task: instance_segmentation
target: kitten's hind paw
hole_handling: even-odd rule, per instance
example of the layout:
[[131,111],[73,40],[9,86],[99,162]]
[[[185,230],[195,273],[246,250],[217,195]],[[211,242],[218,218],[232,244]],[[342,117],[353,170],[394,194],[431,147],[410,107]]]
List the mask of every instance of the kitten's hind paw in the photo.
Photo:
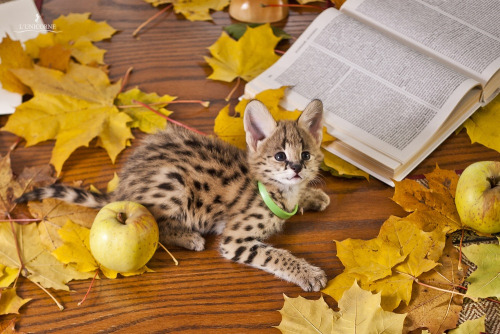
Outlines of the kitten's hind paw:
[[199,251],[201,251],[205,249],[205,239],[198,233],[193,233],[188,235],[188,234],[184,235],[182,240],[179,240],[179,245],[190,250]]

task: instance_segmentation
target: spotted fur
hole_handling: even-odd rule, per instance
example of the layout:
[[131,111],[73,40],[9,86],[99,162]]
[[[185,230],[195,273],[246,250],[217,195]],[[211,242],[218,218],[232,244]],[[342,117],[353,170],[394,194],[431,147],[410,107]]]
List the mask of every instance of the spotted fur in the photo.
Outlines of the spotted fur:
[[258,101],[249,102],[245,112],[244,121],[248,146],[247,153],[213,137],[203,136],[173,125],[163,131],[146,138],[124,165],[117,190],[108,195],[100,195],[77,188],[57,184],[49,187],[37,189],[19,198],[18,202],[52,197],[98,209],[109,202],[127,200],[141,203],[153,213],[159,225],[161,243],[173,244],[197,251],[203,250],[205,246],[204,234],[211,233],[221,234],[220,252],[226,258],[265,270],[298,285],[307,291],[318,291],[326,285],[326,277],[323,271],[285,250],[272,247],[263,241],[281,230],[285,221],[275,216],[265,204],[258,192],[257,180],[263,183],[276,204],[286,211],[292,211],[298,202],[302,210],[324,210],[329,203],[329,198],[323,191],[310,187],[311,181],[315,180],[323,156],[319,148],[322,131],[322,103],[316,100],[310,103],[297,121],[275,121],[263,104]]

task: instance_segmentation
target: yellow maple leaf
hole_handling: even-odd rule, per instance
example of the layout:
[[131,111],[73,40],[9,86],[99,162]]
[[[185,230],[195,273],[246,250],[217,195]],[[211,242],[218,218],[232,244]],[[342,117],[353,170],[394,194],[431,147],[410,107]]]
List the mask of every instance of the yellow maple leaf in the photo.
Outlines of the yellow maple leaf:
[[166,127],[167,121],[164,117],[162,117],[146,108],[136,104],[133,100],[139,101],[148,105],[154,105],[155,109],[166,116],[169,116],[172,112],[164,108],[170,102],[176,99],[176,97],[166,95],[160,96],[155,93],[150,93],[148,94],[141,91],[136,87],[125,92],[119,94],[116,99],[115,103],[118,107],[121,110],[131,117],[133,121],[129,126],[133,128],[137,127],[142,131],[146,133],[153,133]]
[[19,271],[18,269],[9,267],[2,264],[0,264],[0,288],[4,288],[10,286],[11,283],[14,282],[17,277]]
[[[328,151],[324,149],[322,149],[324,156],[323,164],[321,165],[321,169],[330,172],[333,176],[348,177],[362,177],[368,180],[369,178],[369,174],[361,170],[356,167]],[[325,143],[325,137],[324,135],[323,140]],[[326,140],[330,140],[327,136]]]
[[500,119],[500,96],[498,96],[486,106],[475,112],[463,125],[466,129],[472,143],[477,142],[485,146],[500,152],[500,133],[499,129]]
[[88,146],[92,138],[99,137],[98,145],[105,148],[113,162],[133,136],[128,125],[132,120],[127,114],[120,112],[114,104],[114,100],[120,89],[120,82],[111,85],[106,74],[100,69],[81,65],[74,63],[70,63],[67,73],[36,66],[32,69],[23,69],[13,70],[18,78],[24,83],[30,86],[34,93],[34,97],[18,107],[3,129],[26,139],[26,145],[30,146],[49,139],[55,139],[56,141],[52,154],[51,162],[59,175],[65,161],[77,147]]
[[[63,263],[68,264],[78,271],[83,273],[90,272],[100,269],[105,276],[109,278],[116,278],[119,272],[107,268],[98,263],[91,254],[89,240],[90,231],[89,229],[74,223],[70,219],[66,223],[58,232],[61,238],[64,242],[61,246],[56,249],[52,253],[57,259]],[[145,266],[136,271],[125,273],[119,273],[125,276],[138,275],[151,270]]]
[[0,290],[0,315],[9,314],[13,313],[18,314],[19,312],[19,308],[31,300],[31,298],[27,299],[23,299],[18,296],[15,287],[11,288]]
[[43,48],[40,49],[38,65],[49,68],[59,70],[65,72],[68,68],[71,56],[71,50],[70,50],[59,44],[55,44],[55,45]]
[[73,13],[66,16],[61,16],[53,21],[53,24],[58,31],[39,35],[35,38],[25,42],[26,52],[33,58],[40,58],[40,49],[50,47],[59,44],[70,50],[73,57],[83,64],[90,64],[95,63],[100,64],[104,63],[103,59],[106,51],[95,46],[93,42],[109,39],[117,31],[104,21],[98,22],[89,19],[91,13],[85,13],[77,14]]
[[21,94],[31,94],[31,89],[20,81],[10,70],[20,68],[33,68],[33,61],[25,52],[20,42],[18,41],[14,41],[7,35],[0,44],[0,83],[3,88],[9,91]]
[[440,230],[425,232],[406,218],[402,218],[391,216],[382,226],[376,239],[365,240],[358,240],[348,239],[337,243],[337,255],[345,267],[345,271],[330,281],[323,291],[338,300],[353,281],[357,280],[364,289],[381,293],[382,299],[381,304],[384,310],[393,311],[402,301],[408,304],[410,300],[413,282],[414,278],[434,268],[443,251],[445,240],[445,236]]
[[281,38],[275,36],[269,24],[265,24],[254,28],[248,27],[243,36],[237,41],[233,39],[224,31],[217,41],[209,47],[212,58],[205,57],[206,62],[212,67],[213,73],[207,77],[210,79],[230,82],[239,77],[248,81],[260,74],[279,59],[274,50]]
[[338,301],[339,312],[335,312],[330,309],[322,297],[317,300],[308,300],[302,297],[290,298],[285,295],[285,301],[282,309],[279,311],[282,316],[282,320],[277,328],[284,334],[301,333],[324,333],[339,334],[352,333],[391,334],[400,334],[403,329],[403,324],[406,314],[398,314],[386,311],[381,308],[381,297],[380,293],[373,294],[361,288],[355,281],[349,283],[343,297]]
[[[92,274],[85,273],[81,273],[72,268],[61,263],[42,246],[36,224],[23,225],[15,224],[12,231],[10,224],[0,224],[0,263],[13,268],[21,268],[21,263],[19,257],[21,256],[26,273],[26,278],[38,283],[46,288],[51,288],[69,291],[69,287],[65,284],[74,279],[86,279],[92,277]],[[20,256],[18,253],[16,245],[16,238],[20,251]],[[13,231],[16,236],[14,240]]]
[[151,4],[156,7],[163,4],[172,3],[174,7],[174,11],[178,14],[183,14],[188,20],[193,21],[201,21],[212,20],[212,17],[210,15],[210,10],[220,11],[229,5],[230,0],[163,0],[145,0],[146,2]]

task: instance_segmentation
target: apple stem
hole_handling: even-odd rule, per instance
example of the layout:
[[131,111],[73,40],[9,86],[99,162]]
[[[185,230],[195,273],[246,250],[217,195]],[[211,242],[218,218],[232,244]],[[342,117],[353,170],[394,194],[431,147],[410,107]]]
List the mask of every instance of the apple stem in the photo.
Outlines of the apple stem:
[[94,275],[92,280],[86,293],[82,300],[76,305],[81,306],[86,299],[90,292],[94,282],[97,276],[98,272],[96,269],[95,275]]
[[174,262],[175,265],[177,266],[179,264],[177,260],[169,251],[163,244],[159,242],[158,244],[168,253]]
[[125,213],[124,212],[120,212],[118,213],[117,214],[117,219],[121,224],[125,224],[127,219],[127,217]]

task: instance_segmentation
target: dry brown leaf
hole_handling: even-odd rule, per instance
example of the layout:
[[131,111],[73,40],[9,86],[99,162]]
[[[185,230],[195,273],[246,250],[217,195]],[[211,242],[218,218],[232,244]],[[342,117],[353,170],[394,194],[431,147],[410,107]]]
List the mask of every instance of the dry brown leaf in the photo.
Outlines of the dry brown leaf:
[[[423,212],[429,217],[429,221],[437,221],[444,233],[450,233],[463,227],[457,212],[454,200],[457,182],[459,177],[454,171],[444,170],[436,166],[435,170],[429,174],[425,174],[427,184],[423,184],[414,180],[406,179],[399,182],[395,182],[395,192],[392,200],[399,204],[402,208],[408,212],[413,212],[417,210]],[[423,230],[429,230],[424,225]]]
[[[405,324],[403,333],[407,333],[416,329],[423,328],[429,329],[431,333],[442,333],[446,330],[455,328],[458,320],[459,314],[462,308],[463,296],[440,291],[423,286],[416,283],[413,287],[412,298],[409,306],[397,309],[397,312],[408,313]],[[459,253],[455,248],[450,240],[448,240],[440,261],[442,265],[420,276],[419,281],[432,286],[448,290],[452,290],[451,284],[461,284],[464,278],[463,272],[466,272],[467,268],[462,271],[458,271],[458,259]]]

